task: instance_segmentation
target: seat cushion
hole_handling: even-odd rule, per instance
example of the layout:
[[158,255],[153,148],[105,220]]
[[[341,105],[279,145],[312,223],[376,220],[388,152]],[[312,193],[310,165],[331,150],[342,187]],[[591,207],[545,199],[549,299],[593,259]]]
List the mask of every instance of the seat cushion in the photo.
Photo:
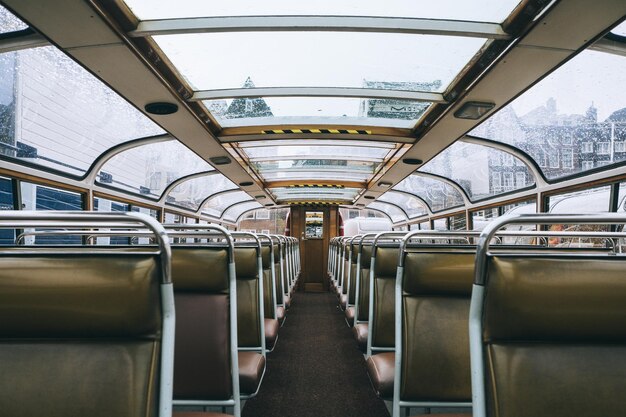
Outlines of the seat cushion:
[[394,374],[395,366],[395,353],[391,352],[384,352],[369,357],[367,361],[367,370],[373,386],[378,396],[385,399],[391,399],[393,396]]
[[284,298],[284,304],[286,309],[289,309],[291,304],[291,297],[289,295],[285,295]]
[[245,351],[245,352],[238,352],[239,366],[239,374],[240,390],[243,395],[250,395],[256,392],[260,384],[265,367],[265,360],[264,356],[258,353]]
[[266,349],[271,350],[274,348],[278,335],[279,325],[279,321],[275,319],[264,319],[265,333]]
[[357,342],[358,347],[363,353],[367,350],[368,328],[369,330],[368,323],[357,323],[353,328],[353,334]]
[[348,307],[345,311],[345,316],[349,326],[353,326],[355,314],[355,308],[353,307]]
[[284,307],[280,306],[278,306],[276,310],[277,320],[282,323],[285,317],[285,311]]
[[[448,413],[445,413],[441,414],[435,414],[436,417],[472,417],[472,413],[458,413],[452,414]],[[432,417],[433,415],[434,414],[429,414],[425,415],[424,414],[420,415],[415,415],[411,417]],[[177,417],[179,416],[174,416]]]
[[175,417],[233,417],[230,415],[213,412],[191,411],[173,411],[172,416]]

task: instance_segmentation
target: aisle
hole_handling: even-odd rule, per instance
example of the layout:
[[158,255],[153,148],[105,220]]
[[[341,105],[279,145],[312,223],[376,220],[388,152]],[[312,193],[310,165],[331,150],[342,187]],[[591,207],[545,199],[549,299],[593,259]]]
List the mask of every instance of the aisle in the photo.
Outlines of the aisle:
[[336,297],[328,293],[296,293],[286,323],[280,331],[278,344],[274,352],[268,355],[267,373],[258,396],[248,401],[243,411],[243,417],[389,417],[384,403],[376,397],[370,385],[362,354],[357,350],[350,330],[343,319],[343,313],[336,309]]

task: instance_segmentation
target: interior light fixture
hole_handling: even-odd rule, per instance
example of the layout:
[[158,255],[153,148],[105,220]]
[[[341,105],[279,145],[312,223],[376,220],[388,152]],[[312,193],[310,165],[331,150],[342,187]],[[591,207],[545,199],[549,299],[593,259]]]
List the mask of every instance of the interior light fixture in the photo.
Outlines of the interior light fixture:
[[178,111],[178,105],[173,103],[163,102],[155,102],[146,104],[144,108],[146,112],[156,115],[167,115],[175,113]]
[[245,182],[241,182],[240,181],[239,186],[246,187],[254,185],[254,183],[250,181],[243,181]]
[[481,118],[495,107],[495,103],[486,102],[482,102],[468,101],[463,104],[459,109],[454,112],[454,117],[464,119],[476,120]]
[[364,198],[367,199],[371,200],[375,199],[375,196],[367,195],[365,195]]
[[275,206],[274,205],[273,203],[269,203],[264,205],[266,206],[265,207]]
[[264,199],[267,197],[264,195],[257,195],[256,194],[255,199]]
[[401,161],[403,161],[403,163],[410,165],[420,165],[424,162],[420,159],[414,158],[405,158]]
[[209,158],[209,160],[212,164],[217,165],[224,165],[229,164],[231,163],[231,159],[227,156],[216,156],[218,157],[213,157]]

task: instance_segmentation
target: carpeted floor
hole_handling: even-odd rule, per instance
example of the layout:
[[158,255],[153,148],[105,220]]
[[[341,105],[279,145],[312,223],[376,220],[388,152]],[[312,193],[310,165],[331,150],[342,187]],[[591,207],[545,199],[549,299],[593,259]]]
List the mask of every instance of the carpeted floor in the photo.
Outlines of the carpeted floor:
[[367,375],[363,356],[357,349],[350,330],[343,319],[343,313],[336,309],[336,297],[329,293],[300,293],[295,295],[284,326],[280,330],[278,344],[273,352],[269,354],[266,375],[258,395],[247,402],[243,410],[243,417],[389,417],[384,402],[375,396]]

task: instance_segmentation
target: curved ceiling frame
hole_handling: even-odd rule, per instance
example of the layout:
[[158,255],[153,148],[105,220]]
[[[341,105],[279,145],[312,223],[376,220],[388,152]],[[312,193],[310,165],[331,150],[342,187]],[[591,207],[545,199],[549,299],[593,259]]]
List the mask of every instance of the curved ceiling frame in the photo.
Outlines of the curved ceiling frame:
[[[218,196],[222,195],[236,192],[240,191],[246,193],[241,188],[237,187],[232,189],[218,191],[206,197],[201,203],[199,207],[195,212],[198,215],[203,215],[202,210],[207,203],[212,199]],[[217,218],[221,218],[221,215],[225,212],[221,210],[220,217],[215,217]],[[255,199],[250,198],[253,200]],[[215,216],[210,216],[213,217]]]
[[[404,208],[394,203],[383,201],[376,199],[377,200],[371,202],[370,204],[375,203],[379,203],[384,204],[398,208],[404,215],[406,219],[407,220],[403,222],[407,222],[413,218],[409,217],[407,212],[404,209]],[[403,221],[393,222],[393,218],[392,220],[392,224],[401,223]],[[365,208],[366,208],[370,209],[368,204]],[[413,217],[416,218],[420,217],[419,216],[417,217]],[[391,218],[390,214],[389,217]]]
[[[426,210],[426,214],[430,216],[434,215],[434,213],[428,203],[421,197],[410,192],[406,191],[390,189],[380,196],[378,198],[382,197],[386,194],[390,192],[407,195],[416,199],[422,203]],[[421,215],[419,216],[415,216],[409,219],[411,219],[421,217]],[[376,201],[379,201],[384,202],[386,201],[377,199]]]
[[108,149],[99,155],[92,163],[83,179],[90,185],[96,184],[96,177],[103,166],[111,159],[122,152],[136,148],[140,146],[169,141],[178,140],[169,134],[163,134],[154,136],[146,137],[135,139],[118,144]]
[[469,135],[464,135],[456,141],[461,142],[485,146],[505,152],[512,155],[524,163],[533,177],[535,182],[534,187],[545,187],[548,183],[539,166],[532,157],[522,150],[514,146],[507,144],[487,139]]
[[[459,192],[462,198],[463,202],[463,206],[468,206],[472,203],[466,191],[455,181],[447,177],[436,174],[421,171],[417,170],[410,174],[411,175],[420,176],[433,179],[438,180],[445,183],[449,185]],[[439,210],[438,212],[444,210]]]
[[198,178],[211,176],[213,175],[220,174],[216,169],[211,171],[204,171],[196,173],[189,174],[185,176],[181,177],[177,179],[167,186],[161,195],[159,201],[160,205],[166,203],[166,199],[169,194],[174,189],[179,185],[189,180]]
[[226,207],[221,213],[220,217],[220,221],[231,221],[235,223],[236,223],[241,214],[233,219],[226,219],[225,216],[228,211],[239,205],[254,202],[260,205],[261,206],[256,208],[262,208],[263,206],[262,204],[257,201],[253,198],[248,199],[250,200],[243,200],[232,204]]

